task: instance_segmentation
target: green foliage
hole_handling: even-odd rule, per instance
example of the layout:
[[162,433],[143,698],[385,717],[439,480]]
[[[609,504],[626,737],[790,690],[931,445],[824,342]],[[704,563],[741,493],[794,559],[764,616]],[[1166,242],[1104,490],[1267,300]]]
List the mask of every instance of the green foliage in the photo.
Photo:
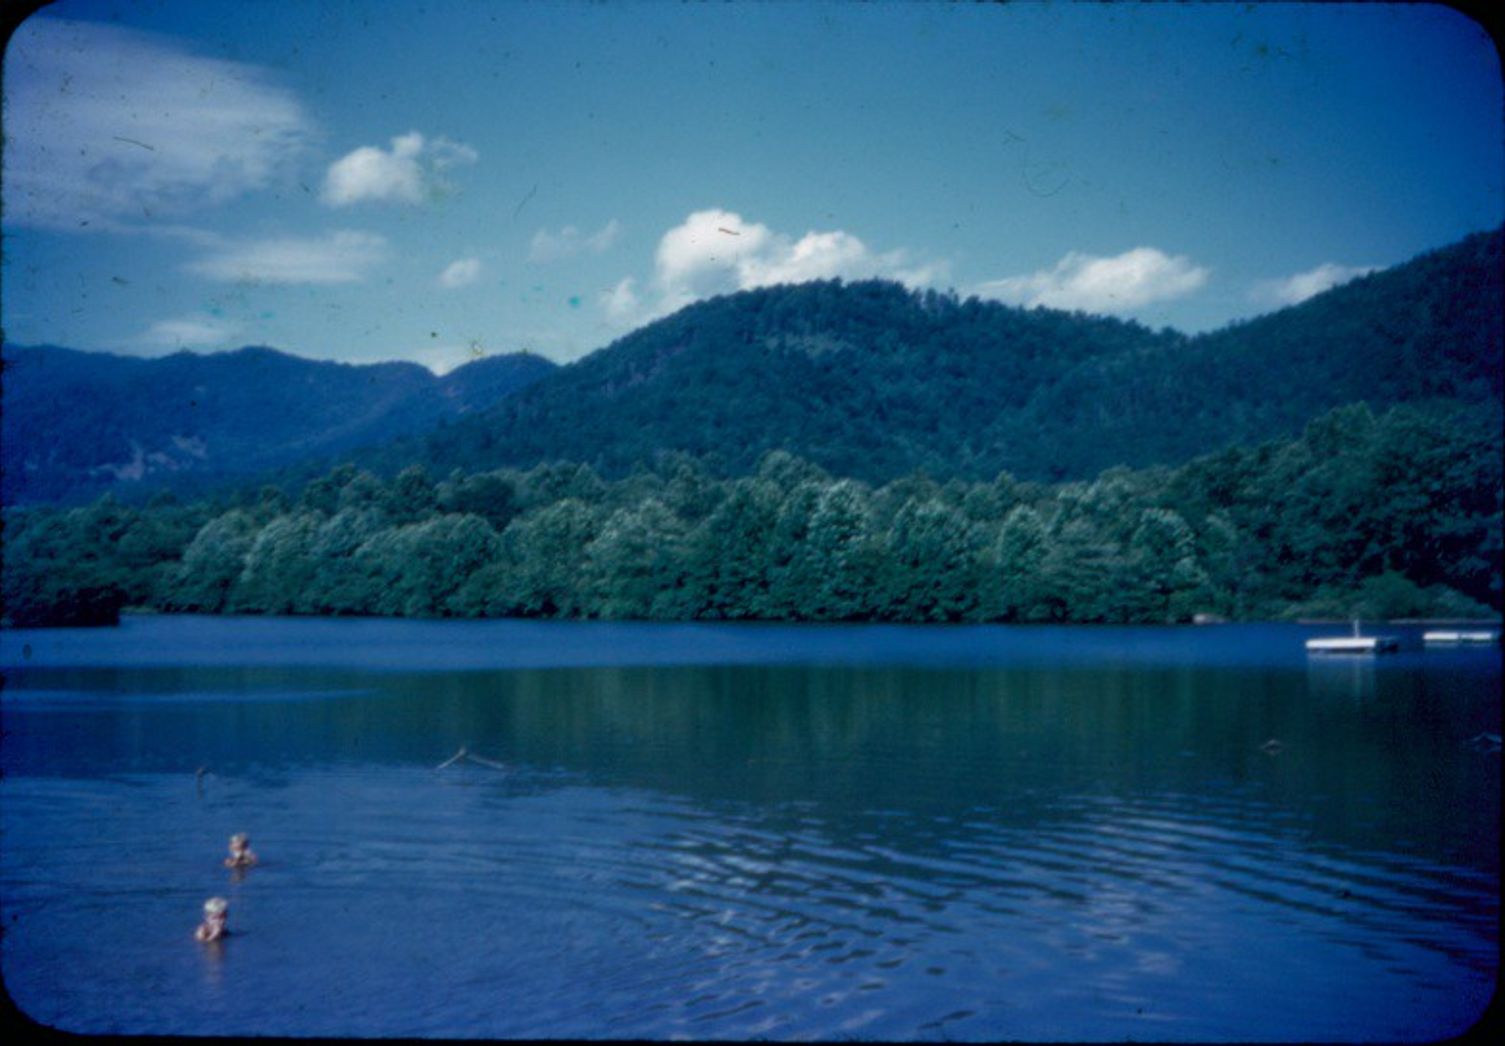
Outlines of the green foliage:
[[[1133,594],[1126,586],[1126,564],[1121,547],[1103,528],[1099,521],[1088,515],[1074,515],[1062,513],[1065,521],[1051,527],[1049,543],[1041,565],[1042,602],[1045,619],[1056,621],[1116,622],[1132,619],[1132,605],[1126,602]],[[1040,616],[1037,608],[1032,616]]]
[[460,596],[471,576],[496,560],[502,544],[487,521],[474,515],[440,515],[426,520],[382,530],[362,544],[353,557],[355,569],[366,579],[366,611],[386,615],[434,617],[453,615],[461,606],[470,606],[470,593]]
[[385,507],[390,517],[399,524],[414,523],[432,514],[437,504],[437,490],[422,465],[411,465],[399,473],[388,490]]
[[500,534],[519,512],[519,496],[516,482],[503,473],[491,472],[468,476],[461,476],[442,486],[438,493],[438,504],[443,512],[476,515],[484,519]]
[[310,613],[331,614],[371,613],[375,596],[374,583],[364,562],[356,557],[365,544],[392,526],[383,509],[372,503],[362,507],[347,507],[320,523],[311,552],[317,566],[304,603]]
[[116,516],[114,504],[101,502],[87,512],[79,510],[68,512],[46,509],[30,514],[6,513],[0,593],[3,623],[15,627],[103,625],[116,623],[126,595],[108,555],[109,541],[127,532],[122,525],[100,526],[102,517]]
[[261,528],[245,553],[243,569],[235,583],[231,603],[235,610],[277,614],[305,612],[313,609],[309,602],[309,588],[319,566],[313,552],[320,524],[319,516],[304,512],[294,515],[279,515]]
[[[350,391],[345,371],[254,349],[210,361],[181,354],[168,370],[209,390],[192,417],[227,418],[249,404],[265,422],[215,430],[250,461],[285,460],[296,427],[318,419],[324,448],[346,451],[357,434],[412,432],[435,395],[464,412],[425,438],[387,446],[294,484],[242,487],[221,501],[156,498],[143,508],[104,497],[79,507],[6,509],[3,589],[6,624],[107,622],[122,605],[202,612],[926,621],[1183,621],[1205,611],[1228,617],[1473,615],[1502,609],[1505,550],[1501,232],[1496,230],[1329,291],[1293,308],[1195,338],[1077,314],[1018,309],[876,281],[771,287],[702,302],[658,322],[494,405],[503,386],[536,367],[515,359],[438,380],[410,367],[363,370],[381,397]],[[36,399],[6,398],[6,478],[15,490],[78,494],[142,431],[173,444],[178,465],[205,451],[182,433],[183,405],[146,394],[155,363],[28,349],[8,356],[8,379],[51,375]],[[50,442],[25,434],[49,418],[69,435]],[[207,379],[229,373],[246,404]]]
[[852,480],[839,480],[821,490],[810,515],[807,536],[798,548],[790,569],[806,583],[809,595],[801,616],[814,620],[848,620],[866,616],[877,580],[878,556],[872,546],[871,517],[866,489]]
[[972,614],[980,605],[981,572],[974,527],[965,513],[935,498],[911,499],[898,511],[886,537],[887,554],[881,558],[882,571],[879,589],[882,616],[899,621],[954,622]]
[[225,610],[230,602],[230,590],[245,569],[245,560],[258,534],[256,522],[246,510],[235,508],[205,523],[184,551],[181,563],[171,578],[164,602],[164,609],[215,613]]
[[499,603],[507,612],[525,616],[587,616],[586,585],[587,548],[597,535],[601,522],[598,511],[578,498],[567,497],[517,518],[503,535],[506,549],[505,557],[509,570]]
[[1205,608],[1211,595],[1208,575],[1198,562],[1195,534],[1175,510],[1151,508],[1141,511],[1139,525],[1128,544],[1128,587],[1139,599],[1130,614],[1133,620],[1189,621],[1196,612]]
[[649,498],[640,504],[619,509],[610,516],[585,549],[589,568],[588,590],[596,615],[615,619],[672,618],[683,616],[684,606],[681,597],[685,525],[659,501]]
[[988,602],[988,617],[1010,622],[1042,620],[1047,612],[1044,596],[1044,566],[1050,551],[1049,535],[1040,514],[1030,505],[1017,505],[1010,511],[999,529],[993,552],[993,575],[981,589]]
[[118,586],[94,584],[68,576],[22,572],[5,582],[3,624],[9,627],[79,627],[117,624],[126,596]]
[[1325,587],[1306,600],[1293,604],[1281,615],[1288,618],[1386,619],[1427,618],[1481,619],[1494,616],[1489,608],[1472,600],[1453,589],[1440,585],[1422,587],[1400,574],[1387,573],[1364,579],[1356,588]]
[[768,540],[778,519],[779,501],[776,487],[762,480],[743,479],[732,482],[724,500],[693,530],[686,544],[685,603],[692,616],[714,619],[755,618],[765,616],[770,589]]
[[1109,469],[1093,480],[1048,486],[1013,479],[937,482],[917,471],[874,490],[780,450],[762,456],[756,475],[719,479],[705,462],[670,454],[616,482],[571,462],[543,465],[526,472],[454,473],[437,485],[418,467],[387,481],[344,465],[310,481],[299,493],[248,490],[228,503],[159,501],[143,510],[103,498],[85,507],[10,509],[4,515],[4,620],[11,625],[109,621],[122,605],[197,612],[801,620],[1167,622],[1209,613],[1233,618],[1497,615],[1502,606],[1502,469],[1499,406],[1401,406],[1379,414],[1358,403],[1313,420],[1298,438],[1212,453],[1177,469]]

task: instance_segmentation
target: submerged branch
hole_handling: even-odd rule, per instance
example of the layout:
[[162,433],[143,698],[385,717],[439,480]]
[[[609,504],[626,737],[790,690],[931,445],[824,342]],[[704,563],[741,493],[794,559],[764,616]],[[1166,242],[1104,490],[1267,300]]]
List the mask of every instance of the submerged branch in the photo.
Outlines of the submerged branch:
[[469,752],[467,746],[462,745],[452,757],[437,766],[435,770],[441,770],[459,761],[470,761],[497,770],[507,770],[508,768],[505,764],[482,757]]

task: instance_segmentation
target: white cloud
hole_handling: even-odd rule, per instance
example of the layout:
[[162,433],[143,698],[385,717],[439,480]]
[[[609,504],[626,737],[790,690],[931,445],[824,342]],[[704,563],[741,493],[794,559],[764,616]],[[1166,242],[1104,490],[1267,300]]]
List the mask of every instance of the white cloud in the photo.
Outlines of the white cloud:
[[541,228],[534,235],[530,244],[529,259],[534,262],[546,263],[570,258],[582,252],[602,254],[613,245],[620,234],[622,228],[619,221],[613,217],[598,231],[588,236],[582,234],[577,227],[569,224],[555,233]]
[[1169,256],[1154,247],[1139,247],[1113,257],[1100,257],[1070,251],[1054,268],[982,283],[973,289],[978,296],[1024,306],[1042,306],[1099,313],[1124,313],[1154,302],[1181,297],[1204,286],[1210,270],[1193,264],[1186,256]]
[[34,16],[19,26],[6,52],[5,92],[4,206],[7,223],[71,229],[137,229],[141,222],[184,214],[264,187],[276,179],[306,147],[313,129],[297,98],[258,66],[194,55],[173,38],[102,24]]
[[413,133],[393,139],[391,152],[385,152],[377,147],[365,146],[356,149],[331,165],[326,174],[322,195],[323,201],[336,207],[365,200],[394,200],[411,203],[421,202],[423,194],[423,173],[417,162],[423,140],[421,134]]
[[599,254],[607,250],[613,245],[620,234],[622,226],[618,220],[613,218],[594,234],[586,239],[586,246],[589,251]]
[[635,281],[630,276],[622,280],[612,289],[601,294],[598,302],[605,312],[609,321],[615,325],[630,325],[640,317],[641,304],[635,289]]
[[451,262],[440,274],[437,279],[440,286],[450,289],[458,288],[475,283],[481,274],[481,260],[472,256]]
[[624,280],[600,299],[609,319],[620,325],[640,323],[711,295],[771,285],[832,278],[856,279],[883,277],[923,287],[943,277],[947,267],[943,261],[914,266],[905,251],[874,252],[856,235],[842,230],[809,231],[797,239],[723,209],[713,208],[692,213],[681,224],[665,232],[657,248],[653,284],[658,299],[650,308],[643,303],[631,280]]
[[479,153],[471,146],[441,136],[429,142],[425,149],[425,155],[434,171],[441,172],[462,164],[472,164],[478,161]]
[[1281,306],[1295,305],[1333,287],[1363,275],[1376,271],[1376,267],[1356,267],[1327,262],[1307,271],[1282,278],[1265,281],[1256,285],[1249,293],[1252,300]]
[[749,285],[757,259],[768,253],[785,253],[771,249],[775,238],[768,226],[745,221],[737,213],[716,209],[693,212],[683,223],[664,233],[657,248],[655,281],[662,291],[666,306],[663,311],[670,311],[698,298],[739,289]]
[[741,267],[741,281],[744,286],[758,286],[826,279],[846,274],[865,274],[883,267],[871,254],[861,240],[850,234],[840,230],[832,232],[809,232],[791,246],[775,243],[773,250],[744,258]]
[[889,273],[889,277],[909,287],[929,288],[939,286],[950,277],[950,263],[942,259],[896,268]]
[[333,163],[326,173],[321,198],[329,206],[343,206],[369,201],[417,204],[433,193],[448,188],[439,173],[458,164],[475,162],[478,154],[471,147],[443,138],[427,141],[420,132],[412,132],[392,138],[390,151],[373,146],[359,147]]
[[193,314],[155,323],[137,340],[142,344],[155,347],[181,349],[222,345],[237,335],[239,328],[235,325],[204,314]]
[[370,269],[387,258],[387,240],[374,233],[343,230],[320,237],[283,237],[226,245],[189,265],[190,271],[215,281],[276,284],[334,284],[359,282]]

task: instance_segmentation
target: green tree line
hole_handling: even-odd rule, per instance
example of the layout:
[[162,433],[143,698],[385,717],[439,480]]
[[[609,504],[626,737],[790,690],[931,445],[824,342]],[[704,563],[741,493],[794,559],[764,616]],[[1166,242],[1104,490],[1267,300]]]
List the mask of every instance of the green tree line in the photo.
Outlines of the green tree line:
[[713,460],[668,453],[611,482],[586,465],[560,463],[434,478],[413,465],[389,480],[344,464],[292,491],[269,487],[223,499],[180,503],[167,494],[137,508],[105,497],[87,506],[12,508],[4,513],[3,591],[6,622],[14,626],[108,622],[124,607],[200,613],[829,621],[1178,622],[1203,613],[1236,620],[1304,616],[1494,616],[1502,606],[1502,474],[1499,407],[1396,407],[1378,416],[1359,403],[1312,420],[1299,438],[1219,451],[1176,468],[1109,469],[1090,481],[1044,484],[1001,473],[990,481],[934,480],[918,472],[879,486],[832,474],[783,450],[767,451],[749,475],[719,476]]

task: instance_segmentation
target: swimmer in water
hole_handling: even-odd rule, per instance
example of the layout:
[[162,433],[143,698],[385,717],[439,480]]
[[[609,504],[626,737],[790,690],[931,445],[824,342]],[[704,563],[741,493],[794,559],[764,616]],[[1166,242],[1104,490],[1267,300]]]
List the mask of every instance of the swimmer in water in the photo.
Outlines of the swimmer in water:
[[225,867],[242,869],[255,865],[257,861],[257,857],[249,847],[249,837],[244,833],[237,833],[230,838],[229,845],[230,855],[224,861]]
[[211,897],[204,905],[204,921],[196,928],[194,936],[198,941],[205,942],[216,941],[230,933],[226,927],[228,903],[223,897]]

